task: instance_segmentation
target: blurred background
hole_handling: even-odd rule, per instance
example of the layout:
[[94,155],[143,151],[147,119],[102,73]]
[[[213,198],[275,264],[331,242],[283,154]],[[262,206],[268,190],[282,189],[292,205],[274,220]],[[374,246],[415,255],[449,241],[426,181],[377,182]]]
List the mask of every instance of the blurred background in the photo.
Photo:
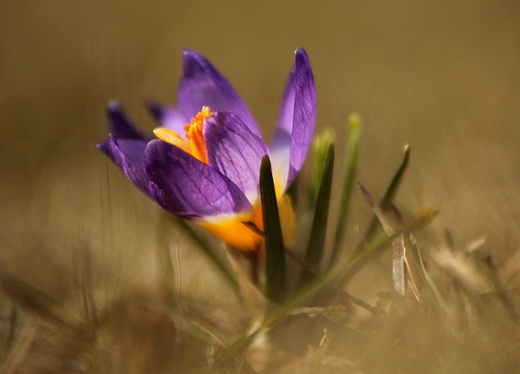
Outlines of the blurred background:
[[[139,127],[150,134],[154,125],[142,102],[150,99],[175,106],[177,82],[181,72],[181,48],[191,48],[203,54],[226,76],[247,103],[267,139],[271,137],[286,79],[293,64],[293,51],[301,44],[309,55],[315,75],[318,103],[317,133],[331,127],[337,134],[338,171],[342,166],[347,119],[352,112],[360,113],[363,123],[358,177],[375,195],[383,193],[401,159],[404,144],[411,144],[411,165],[396,200],[405,213],[415,212],[428,205],[439,209],[440,214],[431,229],[433,241],[448,227],[461,246],[481,235],[487,236],[487,248],[501,266],[513,261],[520,238],[520,4],[516,1],[339,1],[181,1],[92,0],[79,2],[1,1],[0,6],[0,251],[2,272],[67,300],[74,300],[74,266],[86,260],[72,248],[85,247],[96,270],[95,284],[113,284],[102,291],[117,294],[116,285],[137,284],[143,289],[155,287],[162,260],[153,249],[158,240],[159,209],[138,192],[94,146],[108,137],[104,109],[109,100],[118,99]],[[348,225],[348,234],[356,236],[355,226],[365,222],[371,211],[356,190],[354,209]]]

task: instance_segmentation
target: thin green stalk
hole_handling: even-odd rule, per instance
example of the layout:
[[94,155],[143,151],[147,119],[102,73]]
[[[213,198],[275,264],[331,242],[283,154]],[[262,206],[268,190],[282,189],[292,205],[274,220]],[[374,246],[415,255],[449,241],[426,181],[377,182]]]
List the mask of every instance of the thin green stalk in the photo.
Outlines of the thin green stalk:
[[333,266],[336,262],[340,252],[340,247],[344,237],[346,221],[347,221],[349,211],[349,207],[357,169],[358,155],[360,132],[360,118],[356,115],[351,115],[348,137],[347,162],[340,205],[340,209],[338,214],[337,225],[332,250],[330,266]]
[[[404,236],[402,235],[393,241],[392,270],[392,285],[394,289],[399,295],[404,296],[406,291],[405,258],[405,249]],[[387,218],[377,202],[364,185],[359,182],[357,183],[367,201],[370,205],[383,229],[387,235],[392,235],[395,231],[387,219]]]
[[[395,174],[382,199],[378,206],[382,212],[386,211],[390,206],[399,187],[409,162],[410,152],[410,146],[406,145],[404,149],[404,155],[403,160],[400,166]],[[366,241],[370,240],[376,233],[379,226],[379,220],[375,213],[364,235]],[[362,242],[356,249],[356,252],[362,249]]]
[[[313,267],[319,270],[322,259],[324,250],[327,229],[329,209],[334,165],[334,145],[329,142],[326,158],[324,162],[322,179],[318,194],[316,201],[316,205],[310,237],[307,248],[305,261]],[[317,277],[314,273],[304,268],[302,271],[299,283],[300,287]]]
[[[409,145],[406,145],[404,149],[404,156],[401,164],[394,176],[382,199],[380,204],[378,205],[378,209],[382,212],[390,208],[393,199],[397,191],[409,161],[410,151]],[[361,241],[354,253],[355,255],[362,250],[366,241],[370,241],[376,234],[380,224],[377,216],[375,213],[367,229],[364,234],[364,241]],[[347,282],[362,266],[362,262],[352,270],[348,276],[343,278],[343,284]]]
[[348,273],[360,263],[368,258],[378,250],[384,247],[400,235],[416,229],[426,224],[436,215],[436,211],[432,210],[428,210],[417,218],[397,231],[392,236],[382,235],[364,246],[362,250],[351,258],[345,264],[330,271],[307,288],[298,293],[265,320],[265,325],[270,327],[276,322],[285,316],[290,309],[311,297],[332,281],[342,276],[348,275]]
[[352,270],[356,268],[370,257],[383,248],[400,235],[406,234],[423,226],[430,222],[437,213],[433,210],[427,210],[416,219],[395,232],[392,236],[381,235],[364,246],[363,249],[353,256],[344,264],[332,269],[322,277],[315,282],[306,287],[292,297],[266,317],[261,325],[253,331],[249,331],[246,335],[236,341],[220,356],[219,365],[224,363],[249,346],[260,332],[267,330],[275,326],[279,322],[285,318],[287,314],[291,309],[309,299],[331,282],[349,275]]
[[309,208],[314,209],[317,202],[317,198],[322,182],[325,164],[330,144],[334,142],[335,136],[329,131],[325,131],[320,136],[316,136],[312,144],[312,148],[314,161],[313,166],[313,173],[310,185],[308,198],[309,204]]

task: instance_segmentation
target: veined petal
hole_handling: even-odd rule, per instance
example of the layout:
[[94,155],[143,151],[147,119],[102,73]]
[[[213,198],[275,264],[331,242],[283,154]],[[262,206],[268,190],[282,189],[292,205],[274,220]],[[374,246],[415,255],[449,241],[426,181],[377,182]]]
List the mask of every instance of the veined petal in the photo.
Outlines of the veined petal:
[[180,80],[178,91],[178,107],[182,114],[186,118],[191,118],[195,113],[199,112],[202,106],[207,106],[213,111],[230,111],[236,113],[251,131],[259,137],[261,134],[256,123],[247,107],[240,97],[228,81],[213,66],[210,62],[201,55],[188,49],[183,49],[183,73]]
[[241,188],[251,203],[255,203],[258,198],[259,178],[259,174],[262,157],[269,152],[265,142],[258,136],[252,133],[236,114],[229,112],[219,112],[214,113],[205,119],[204,130],[204,137],[207,147],[209,165],[216,169],[225,175]]
[[188,123],[191,117],[185,117],[177,110],[173,108],[161,105],[156,103],[148,102],[147,107],[157,122],[159,122],[162,127],[169,129],[179,134],[184,133],[184,125]]
[[116,140],[110,134],[109,139],[102,143],[98,144],[98,148],[114,162],[118,165],[130,181],[131,181],[145,194],[150,197],[148,190],[148,177],[144,169],[143,157],[147,142],[136,140]]
[[295,52],[295,63],[288,80],[281,105],[274,135],[271,144],[271,150],[275,177],[282,179],[278,182],[285,186],[284,191],[290,186],[302,166],[311,143],[314,130],[316,115],[316,95],[313,75],[309,60],[303,48],[299,47]]
[[150,196],[147,188],[148,178],[144,170],[144,165],[143,161],[145,149],[149,139],[137,130],[126,116],[117,102],[112,102],[107,109],[107,115],[109,120],[110,128],[109,139],[104,142],[98,144],[97,148],[110,158],[141,191]]
[[186,219],[206,218],[223,215],[246,214],[252,211],[252,206],[238,186],[220,172],[201,162],[182,150],[160,140],[154,140],[149,143],[145,151],[144,165],[149,179],[148,188],[153,199],[166,210],[173,214]]

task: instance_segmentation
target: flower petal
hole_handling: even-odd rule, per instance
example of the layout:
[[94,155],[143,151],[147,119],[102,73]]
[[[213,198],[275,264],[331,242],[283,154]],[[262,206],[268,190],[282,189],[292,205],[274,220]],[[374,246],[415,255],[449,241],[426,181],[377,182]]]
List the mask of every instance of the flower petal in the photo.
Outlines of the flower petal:
[[185,117],[176,109],[151,102],[147,102],[147,107],[157,122],[159,122],[161,126],[169,129],[179,134],[184,134],[184,125],[190,122],[190,117]]
[[109,124],[109,133],[116,139],[127,139],[147,141],[151,140],[151,139],[139,131],[135,127],[125,114],[120,104],[116,101],[112,101],[107,107],[106,112],[108,118]]
[[143,161],[144,155],[144,151],[148,142],[148,138],[137,130],[125,115],[120,106],[117,102],[113,102],[108,106],[107,111],[110,127],[109,139],[104,142],[98,144],[97,147],[101,151],[120,167],[125,174],[141,191],[150,196],[147,188],[148,178],[144,170],[144,165]]
[[150,197],[150,193],[148,191],[148,177],[144,169],[143,156],[147,143],[142,141],[132,140],[116,140],[109,134],[109,140],[102,143],[98,144],[98,148],[110,158],[122,170],[129,180],[133,182],[143,193]]
[[302,166],[311,143],[314,130],[316,115],[316,95],[313,75],[309,60],[303,48],[299,47],[295,52],[295,63],[287,83],[278,118],[276,128],[270,148],[272,153],[275,175],[285,187],[285,190],[290,186]]
[[145,151],[145,169],[149,179],[148,188],[153,199],[166,210],[182,218],[189,219],[195,219],[201,217],[243,214],[250,212],[253,208],[240,188],[224,175],[178,148],[160,140],[154,140],[149,143]]
[[254,119],[245,104],[231,85],[213,66],[210,62],[201,55],[186,48],[183,52],[183,73],[180,80],[178,91],[178,107],[184,117],[188,118],[192,117],[201,110],[202,106],[207,106],[213,111],[230,111],[236,113],[251,131],[259,137],[261,134]]
[[209,165],[218,170],[238,185],[248,198],[250,202],[254,204],[258,197],[260,164],[263,156],[269,153],[268,149],[264,141],[258,136],[252,133],[236,114],[229,112],[223,112],[219,111],[214,113],[205,120],[203,133],[207,148]]
[[198,225],[214,235],[220,238],[229,244],[238,249],[247,253],[257,253],[259,249],[264,238],[244,224],[240,219],[231,219],[218,222],[204,221],[206,220],[195,221]]

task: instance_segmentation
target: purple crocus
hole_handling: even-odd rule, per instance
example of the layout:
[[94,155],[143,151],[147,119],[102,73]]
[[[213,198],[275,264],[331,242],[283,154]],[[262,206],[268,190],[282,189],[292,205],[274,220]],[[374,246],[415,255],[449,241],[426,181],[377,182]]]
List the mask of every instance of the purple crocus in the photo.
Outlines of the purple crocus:
[[183,50],[183,71],[178,88],[177,109],[151,104],[148,108],[162,126],[153,131],[159,139],[152,139],[137,130],[117,102],[110,103],[107,110],[110,129],[108,140],[98,144],[98,148],[123,170],[125,174],[140,190],[170,213],[198,224],[238,249],[250,253],[257,253],[264,239],[243,222],[254,222],[261,230],[263,226],[259,193],[259,172],[262,157],[267,153],[271,157],[279,205],[285,204],[284,193],[291,184],[302,166],[313,136],[316,113],[316,101],[313,75],[306,52],[300,47],[295,52],[295,62],[286,86],[273,138],[269,148],[263,140],[259,129],[249,110],[228,81],[202,55],[190,50]]

